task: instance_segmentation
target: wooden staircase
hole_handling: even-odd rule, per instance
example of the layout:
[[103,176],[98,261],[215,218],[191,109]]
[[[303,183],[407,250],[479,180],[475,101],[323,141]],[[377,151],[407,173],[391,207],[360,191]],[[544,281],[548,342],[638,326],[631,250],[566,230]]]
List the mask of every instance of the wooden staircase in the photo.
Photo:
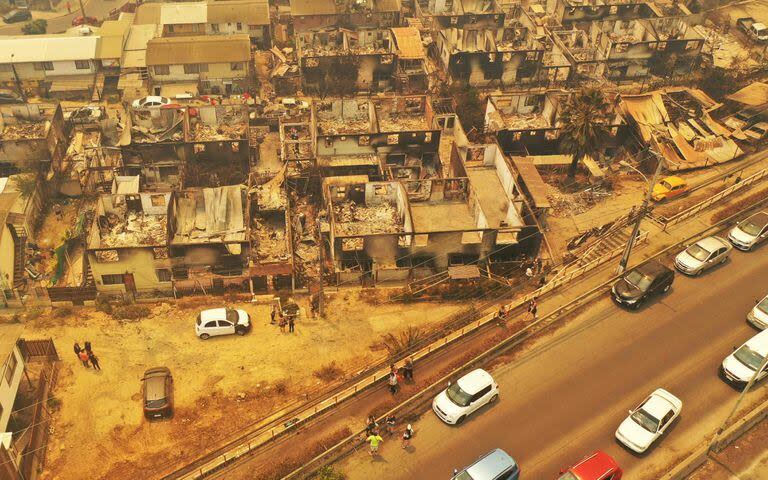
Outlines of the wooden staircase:
[[13,283],[13,288],[21,288],[25,284],[26,274],[25,270],[26,266],[26,244],[28,238],[24,226],[20,224],[8,224],[9,229],[11,230],[14,243],[14,260]]

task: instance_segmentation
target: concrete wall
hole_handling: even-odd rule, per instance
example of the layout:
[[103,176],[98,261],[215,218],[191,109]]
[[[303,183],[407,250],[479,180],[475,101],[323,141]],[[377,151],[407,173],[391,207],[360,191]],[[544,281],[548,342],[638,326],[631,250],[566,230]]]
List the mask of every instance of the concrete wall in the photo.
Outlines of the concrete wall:
[[11,288],[14,280],[14,261],[15,247],[11,233],[11,232],[6,223],[0,227],[2,231],[0,238],[0,285],[3,288]]
[[171,269],[171,261],[167,259],[154,259],[152,247],[131,248],[119,249],[119,260],[115,262],[99,262],[92,251],[87,252],[98,292],[117,294],[125,292],[124,284],[104,285],[102,281],[102,275],[133,273],[137,290],[153,289],[169,291],[173,288],[171,282],[159,282],[155,269]]
[[159,75],[155,73],[154,69],[151,70],[153,81],[157,83],[172,82],[181,82],[186,81],[190,82],[203,81],[209,79],[241,79],[246,77],[248,73],[248,62],[244,62],[243,69],[239,70],[232,70],[230,63],[212,63],[208,64],[208,72],[192,73],[185,73],[183,65],[169,65],[169,75]]
[[[2,414],[0,417],[0,432],[5,432],[11,415],[21,379],[23,375],[24,367],[24,362],[18,347],[14,347],[9,357],[5,359],[0,376],[0,404],[2,407]],[[7,381],[5,376],[11,354],[16,358],[16,364],[13,376]]]

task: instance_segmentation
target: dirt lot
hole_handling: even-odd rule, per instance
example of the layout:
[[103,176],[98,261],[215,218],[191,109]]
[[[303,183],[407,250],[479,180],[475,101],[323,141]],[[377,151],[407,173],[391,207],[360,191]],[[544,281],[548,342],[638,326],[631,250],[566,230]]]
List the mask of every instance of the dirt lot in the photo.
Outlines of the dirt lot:
[[[269,305],[244,303],[231,305],[250,312],[254,323],[252,331],[245,336],[215,337],[203,342],[194,336],[193,323],[199,309],[220,306],[213,298],[191,299],[174,304],[153,304],[149,318],[136,321],[119,321],[92,308],[77,308],[65,315],[45,313],[27,321],[25,336],[30,338],[53,337],[62,357],[61,373],[54,395],[60,402],[60,408],[54,417],[54,425],[43,479],[107,478],[112,479],[157,478],[162,470],[181,460],[195,458],[246,425],[257,421],[303,392],[324,386],[312,373],[332,362],[346,372],[358,371],[367,363],[382,358],[385,354],[380,342],[382,334],[399,332],[411,325],[426,328],[435,327],[461,307],[447,303],[369,306],[372,299],[362,300],[357,292],[337,293],[327,304],[328,319],[308,319],[302,314],[293,335],[280,333],[277,327],[269,324]],[[150,423],[142,418],[140,380],[146,368],[160,365],[171,367],[175,381],[175,416],[170,420]],[[99,373],[78,364],[72,349],[73,342],[90,340],[103,368]]]

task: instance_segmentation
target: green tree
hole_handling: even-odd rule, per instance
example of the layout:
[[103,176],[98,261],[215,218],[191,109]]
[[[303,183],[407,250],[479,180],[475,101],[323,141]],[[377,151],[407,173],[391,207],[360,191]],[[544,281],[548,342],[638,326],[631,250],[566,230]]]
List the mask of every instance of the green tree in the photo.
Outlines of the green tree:
[[26,35],[46,34],[47,29],[47,21],[44,19],[37,19],[32,21],[25,24],[22,28],[22,32]]
[[601,90],[589,87],[576,92],[567,99],[560,113],[560,121],[562,125],[560,136],[560,149],[565,153],[572,154],[573,158],[568,171],[568,179],[574,179],[580,161],[587,155],[592,155],[598,152],[609,135],[608,124],[610,116],[610,105],[606,100]]
[[15,188],[23,199],[27,199],[31,197],[34,193],[37,187],[37,178],[35,174],[30,173],[28,174],[19,174],[12,177],[12,181]]

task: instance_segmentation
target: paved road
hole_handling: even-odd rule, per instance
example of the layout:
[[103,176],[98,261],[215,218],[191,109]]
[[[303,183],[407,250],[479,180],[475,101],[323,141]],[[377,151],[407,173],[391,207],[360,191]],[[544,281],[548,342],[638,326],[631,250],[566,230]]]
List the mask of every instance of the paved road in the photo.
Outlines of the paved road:
[[[85,11],[88,16],[93,16],[101,20],[113,9],[123,5],[128,0],[83,0]],[[46,18],[48,22],[47,33],[60,33],[71,27],[71,23],[73,19],[81,14],[77,0],[70,0],[72,7],[72,14],[59,14],[52,18]],[[21,28],[26,22],[21,22],[8,25],[0,23],[0,35],[22,35]],[[36,11],[32,11],[33,19],[40,18]]]
[[[733,252],[730,262],[698,278],[687,278],[678,274],[672,290],[666,296],[634,313],[617,309],[607,297],[599,301],[540,346],[534,346],[511,363],[492,371],[501,387],[501,401],[454,428],[443,424],[429,411],[415,426],[414,452],[404,452],[394,439],[383,447],[381,460],[373,461],[363,453],[355,454],[339,466],[353,480],[373,477],[390,479],[449,478],[454,467],[462,467],[493,448],[502,447],[521,463],[524,479],[554,479],[560,469],[598,448],[607,451],[625,468],[627,480],[659,478],[659,469],[686,454],[717,426],[736,400],[737,392],[717,378],[717,367],[733,347],[756,333],[743,319],[756,300],[767,293],[768,245],[750,253]],[[628,411],[654,389],[661,386],[673,392],[685,402],[681,416],[660,442],[642,457],[634,456],[615,442],[613,433]],[[762,388],[749,396],[754,400],[766,390]]]

